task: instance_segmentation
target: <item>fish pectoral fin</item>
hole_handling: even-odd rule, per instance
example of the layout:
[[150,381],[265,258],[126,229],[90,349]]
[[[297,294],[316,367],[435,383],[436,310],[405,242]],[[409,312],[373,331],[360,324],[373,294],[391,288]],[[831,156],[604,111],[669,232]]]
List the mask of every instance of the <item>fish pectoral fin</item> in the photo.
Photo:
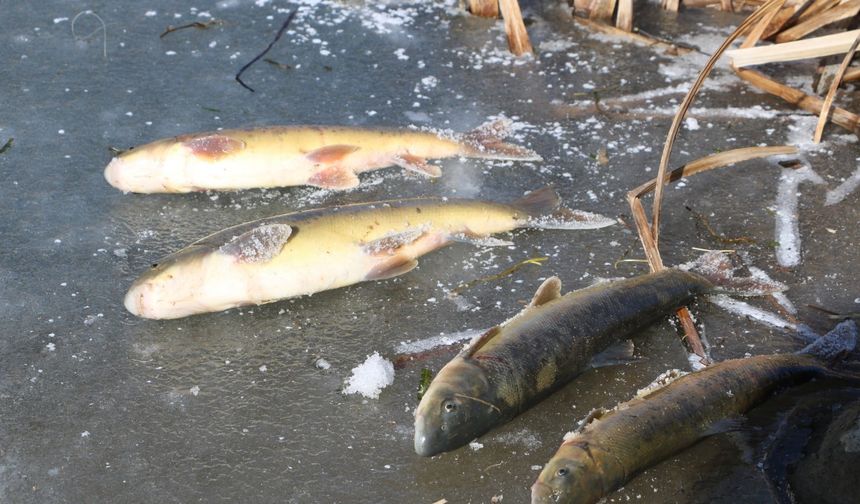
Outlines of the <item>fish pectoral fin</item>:
[[557,277],[554,276],[547,279],[540,285],[527,308],[536,307],[559,298],[561,297],[561,280]]
[[326,189],[344,190],[356,187],[360,184],[360,180],[353,170],[340,166],[330,166],[319,171],[309,178],[307,182],[310,185]]
[[489,341],[501,332],[501,326],[495,326],[471,340],[469,344],[460,354],[463,358],[468,358],[472,356]]
[[394,157],[391,161],[396,165],[409,171],[410,171],[434,178],[441,177],[441,170],[438,166],[428,163],[424,158],[409,154],[401,154]]
[[392,278],[407,273],[419,265],[417,260],[402,256],[392,256],[379,263],[370,270],[365,277],[366,280],[382,280]]
[[635,348],[632,340],[625,340],[614,344],[609,347],[602,352],[594,356],[591,361],[591,367],[596,368],[624,364],[629,363],[635,360],[634,355]]
[[449,239],[456,242],[465,243],[481,247],[512,246],[513,242],[492,237],[473,233],[469,231],[465,231],[465,232],[449,235]]
[[293,233],[293,228],[286,224],[264,224],[249,231],[234,237],[219,248],[220,252],[234,257],[241,262],[248,263],[266,262],[274,258],[282,249]]
[[422,227],[417,227],[402,231],[389,233],[382,237],[363,244],[362,248],[365,253],[375,256],[382,255],[393,255],[401,248],[418,240],[426,234],[426,228]]
[[359,150],[360,147],[352,145],[344,145],[338,144],[336,145],[328,145],[314,150],[306,154],[306,158],[313,163],[324,164],[328,164],[337,163],[343,160],[347,156]]
[[219,159],[237,151],[244,149],[246,145],[244,141],[232,138],[226,135],[220,134],[211,134],[207,135],[194,137],[177,137],[177,139],[197,157],[212,161]]
[[703,437],[729,432],[734,432],[743,430],[746,424],[746,418],[742,415],[733,416],[721,419],[714,422],[703,431]]

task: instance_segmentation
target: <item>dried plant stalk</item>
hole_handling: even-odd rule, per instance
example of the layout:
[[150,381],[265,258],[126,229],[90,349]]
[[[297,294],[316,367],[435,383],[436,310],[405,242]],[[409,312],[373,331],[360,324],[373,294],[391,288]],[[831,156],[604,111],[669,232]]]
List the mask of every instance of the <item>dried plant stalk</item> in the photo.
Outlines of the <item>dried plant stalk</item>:
[[501,13],[504,19],[505,30],[507,35],[509,48],[512,53],[518,56],[527,53],[533,53],[533,49],[528,36],[523,20],[520,8],[517,0],[499,0]]
[[[797,149],[792,146],[773,146],[771,147],[754,147],[731,150],[698,159],[671,172],[664,177],[663,184],[688,176],[747,160],[777,155],[785,155],[797,153]],[[657,177],[628,192],[627,197],[641,242],[652,271],[658,271],[664,267],[651,231],[648,220],[641,202],[641,197],[664,184],[657,185]],[[686,308],[681,308],[677,313],[685,334],[685,339],[691,351],[699,357],[703,364],[708,364],[702,343],[693,323],[691,315]]]
[[[670,128],[664,146],[658,171],[657,180],[662,181],[668,168],[669,158],[675,140],[680,130],[681,124],[697,93],[720,57],[734,40],[760,20],[778,8],[784,0],[769,0],[744,20],[722,44],[711,57],[702,70],[681,104]],[[659,242],[659,225],[660,209],[662,201],[663,186],[661,182],[656,188],[652,210],[652,223],[651,228],[655,244]]]
[[499,18],[499,0],[468,0],[469,11],[474,15],[481,17],[492,18]]
[[[737,75],[759,89],[774,95],[813,114],[820,114],[823,107],[823,101],[817,97],[809,95],[801,91],[778,82],[756,71],[748,69],[736,69]],[[830,116],[832,122],[852,132],[860,132],[860,116],[839,107],[833,107]]]
[[[751,30],[740,46],[742,48],[752,47],[761,39],[764,32],[771,24],[775,18],[786,10],[775,9],[771,14],[764,17]],[[785,2],[783,1],[780,7],[781,9]]]
[[766,46],[761,46],[730,50],[725,53],[732,59],[732,65],[737,68],[775,62],[782,62],[821,57],[845,53],[860,33],[860,29],[807,39]]
[[618,7],[616,15],[616,27],[627,32],[631,32],[633,28],[633,10],[634,12],[633,0],[618,0]]
[[589,19],[604,21],[606,22],[611,21],[616,5],[616,0],[592,0],[589,9]]
[[860,34],[855,39],[852,45],[846,54],[840,67],[832,82],[828,92],[823,103],[813,140],[816,144],[820,142],[836,92],[844,76],[849,64],[852,60],[860,42]]
[[856,67],[848,68],[843,77],[843,82],[848,82],[860,79],[860,68]]
[[694,49],[678,46],[669,42],[646,36],[636,32],[628,32],[610,25],[605,24],[592,21],[588,19],[575,16],[574,19],[577,23],[594,31],[625,38],[634,42],[653,47],[658,47],[666,50],[666,52],[677,55],[684,54],[691,52]]
[[720,5],[721,3],[721,10],[725,11],[726,12],[734,12],[733,6],[732,4],[732,0],[721,0]]
[[768,39],[779,32],[792,23],[792,20],[796,17],[798,10],[803,6],[794,5],[790,5],[782,8],[776,15],[763,32],[761,36],[763,40]]
[[775,40],[778,43],[794,41],[827,25],[841,20],[850,18],[856,15],[860,9],[860,0],[848,0],[846,2],[827,10],[816,16],[810,18],[776,35]]
[[839,4],[843,0],[815,0],[811,2],[807,2],[805,10],[802,6],[795,21],[805,21],[818,14]]

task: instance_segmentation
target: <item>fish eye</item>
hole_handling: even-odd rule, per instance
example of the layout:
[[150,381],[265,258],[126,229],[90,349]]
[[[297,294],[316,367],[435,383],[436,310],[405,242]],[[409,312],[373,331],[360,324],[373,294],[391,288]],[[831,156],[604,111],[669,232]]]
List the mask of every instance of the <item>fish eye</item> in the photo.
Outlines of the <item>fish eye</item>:
[[151,265],[152,266],[150,267],[154,269],[158,267],[158,263],[154,263]]
[[443,405],[444,408],[446,412],[451,413],[457,410],[457,404],[452,401],[446,401]]
[[564,467],[562,467],[557,470],[556,476],[562,477],[567,476],[570,472],[569,468]]

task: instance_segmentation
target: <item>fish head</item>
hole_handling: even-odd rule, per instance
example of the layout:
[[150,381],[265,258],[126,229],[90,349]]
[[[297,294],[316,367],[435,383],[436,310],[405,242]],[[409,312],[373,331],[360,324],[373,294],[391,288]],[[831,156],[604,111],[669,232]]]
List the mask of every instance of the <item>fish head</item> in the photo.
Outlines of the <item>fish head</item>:
[[105,169],[104,176],[109,184],[125,192],[147,193],[164,192],[175,192],[169,179],[179,171],[180,165],[186,154],[186,149],[179,143],[169,140],[161,140],[149,144],[127,150],[114,157]]
[[[167,256],[144,273],[132,284],[125,297],[124,304],[127,310],[136,316],[153,319],[173,319],[197,313],[219,310],[221,304],[226,298],[231,286],[229,270],[218,263],[221,255],[192,247]],[[232,290],[241,289],[241,284],[233,283]]]
[[428,457],[463,446],[486,432],[497,423],[501,415],[500,409],[493,403],[494,398],[490,391],[490,385],[482,368],[469,360],[458,356],[442,368],[425,393],[416,411],[414,447],[417,454]]
[[596,502],[602,497],[604,485],[602,473],[592,450],[587,442],[564,443],[554,457],[545,465],[537,479],[531,488],[531,504],[538,504],[562,503],[567,504],[587,504]]

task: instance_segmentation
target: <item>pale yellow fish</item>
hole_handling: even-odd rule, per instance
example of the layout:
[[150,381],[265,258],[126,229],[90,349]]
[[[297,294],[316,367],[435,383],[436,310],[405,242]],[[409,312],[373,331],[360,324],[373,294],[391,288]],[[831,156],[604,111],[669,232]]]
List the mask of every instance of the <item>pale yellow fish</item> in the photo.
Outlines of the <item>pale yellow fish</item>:
[[349,285],[364,281],[389,278],[411,271],[417,264],[416,258],[454,241],[461,241],[483,246],[512,245],[491,235],[521,227],[556,229],[591,229],[612,225],[615,221],[599,215],[563,208],[554,190],[545,187],[509,204],[441,198],[424,198],[360,204],[291,213],[239,225],[211,235],[165,258],[135,281],[125,297],[125,306],[131,313],[145,318],[168,319],[252,304],[260,304]]
[[113,186],[126,192],[149,193],[169,193],[208,190],[230,190],[308,185],[331,189],[349,189],[359,185],[359,173],[395,165],[433,178],[441,175],[440,169],[425,160],[458,156],[497,159],[538,161],[542,158],[531,150],[503,142],[502,138],[509,133],[510,121],[500,120],[485,124],[465,134],[449,134],[411,129],[379,129],[327,126],[278,126],[230,130],[184,135],[157,141],[131,149],[115,157],[105,169],[105,178]]

